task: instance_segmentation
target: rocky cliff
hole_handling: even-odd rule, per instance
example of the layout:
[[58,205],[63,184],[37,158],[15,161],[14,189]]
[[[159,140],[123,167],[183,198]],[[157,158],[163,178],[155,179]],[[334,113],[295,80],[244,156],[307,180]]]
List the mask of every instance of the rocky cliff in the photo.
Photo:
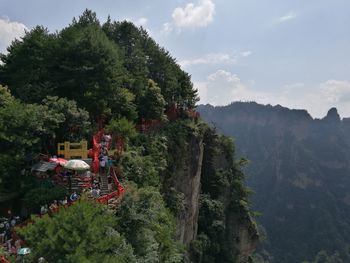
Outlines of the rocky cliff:
[[349,120],[340,118],[335,108],[331,109],[323,119],[314,119],[304,110],[291,110],[280,106],[262,105],[255,103],[243,103],[239,102],[223,107],[215,107],[208,105],[198,107],[202,117],[210,123],[214,123],[217,128],[226,135],[234,137],[239,155],[246,157],[251,163],[246,171],[248,184],[256,193],[252,198],[254,208],[263,215],[258,219],[265,229],[267,234],[267,239],[263,247],[269,251],[272,256],[265,258],[270,262],[300,262],[304,260],[313,260],[320,251],[325,251],[328,255],[339,254],[340,262],[349,262],[348,244],[350,243],[350,211],[348,190],[350,186],[349,174],[350,170],[350,151]]
[[225,141],[224,137],[220,136],[213,130],[203,123],[184,129],[183,124],[177,124],[183,127],[177,127],[177,138],[178,142],[171,146],[170,152],[176,152],[175,148],[181,148],[180,154],[176,158],[176,164],[173,168],[177,172],[167,182],[167,188],[173,189],[178,201],[176,215],[178,240],[186,247],[185,262],[247,262],[255,249],[258,238],[256,227],[251,217],[246,193],[243,180],[243,174],[234,159],[233,150],[233,145],[230,140]]
[[184,158],[179,157],[181,160],[181,165],[182,169],[179,170],[174,181],[174,188],[184,196],[182,202],[183,208],[177,214],[177,236],[181,243],[188,247],[189,247],[192,241],[196,239],[197,236],[198,224],[199,204],[201,171],[203,156],[203,151],[204,147],[202,138],[195,137],[194,135],[190,135],[188,139],[189,141],[184,152]]

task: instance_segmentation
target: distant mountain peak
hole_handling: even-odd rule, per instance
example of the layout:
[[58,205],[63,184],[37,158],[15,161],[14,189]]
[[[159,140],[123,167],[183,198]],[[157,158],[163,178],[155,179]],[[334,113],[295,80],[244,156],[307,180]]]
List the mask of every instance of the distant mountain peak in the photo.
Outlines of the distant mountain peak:
[[330,109],[327,114],[326,117],[322,118],[324,119],[322,120],[335,122],[340,122],[341,120],[340,116],[337,110],[338,109],[334,107]]
[[261,261],[275,263],[313,262],[318,262],[323,253],[331,255],[330,262],[339,255],[339,262],[350,262],[350,256],[346,253],[333,251],[347,251],[350,240],[350,197],[349,193],[350,183],[350,118],[344,118],[341,123],[337,108],[331,108],[326,116],[321,119],[314,119],[304,110],[298,110],[285,108],[279,105],[274,106],[240,102],[223,107],[208,108],[204,106],[199,109],[202,118],[215,124],[219,131],[234,138],[237,155],[243,156],[252,162],[246,167],[247,179],[247,184],[256,194],[252,197],[254,209],[262,214],[259,220],[264,230],[264,235],[268,238],[261,244],[260,251]]

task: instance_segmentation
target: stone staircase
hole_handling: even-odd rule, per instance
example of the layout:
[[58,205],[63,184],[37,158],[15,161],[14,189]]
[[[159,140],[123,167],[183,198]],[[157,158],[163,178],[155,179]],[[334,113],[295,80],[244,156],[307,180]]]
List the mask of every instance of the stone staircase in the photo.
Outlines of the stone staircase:
[[72,192],[80,190],[79,189],[78,180],[73,176],[72,175],[71,182],[71,190]]
[[100,188],[101,191],[100,196],[101,196],[105,195],[109,193],[108,186],[108,181],[107,172],[101,172],[100,170],[100,181],[101,179]]

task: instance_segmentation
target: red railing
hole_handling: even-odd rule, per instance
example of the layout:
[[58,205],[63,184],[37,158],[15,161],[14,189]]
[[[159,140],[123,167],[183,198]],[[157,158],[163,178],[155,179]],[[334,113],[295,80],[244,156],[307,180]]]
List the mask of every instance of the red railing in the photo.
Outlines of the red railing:
[[116,191],[110,193],[106,195],[102,196],[97,199],[97,202],[104,204],[108,204],[108,201],[113,198],[120,198],[123,194],[125,190],[121,183],[119,181],[116,173],[114,168],[110,167],[110,171],[112,175],[112,178],[116,188]]
[[5,256],[1,256],[0,259],[0,263],[9,263],[11,262],[7,260]]

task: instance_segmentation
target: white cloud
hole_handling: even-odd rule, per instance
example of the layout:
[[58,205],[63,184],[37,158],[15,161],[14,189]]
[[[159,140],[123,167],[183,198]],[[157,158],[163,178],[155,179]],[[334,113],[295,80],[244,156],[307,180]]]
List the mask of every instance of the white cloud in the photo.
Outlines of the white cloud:
[[135,18],[125,17],[120,20],[122,20],[133,23],[134,24],[137,26],[143,26],[143,27],[147,24],[148,20],[146,17]]
[[142,26],[144,27],[147,23],[148,21],[148,19],[144,17],[139,17],[141,18],[137,19],[135,23],[137,24],[135,25]]
[[201,103],[209,103],[213,105],[226,105],[234,101],[258,100],[261,94],[252,92],[243,84],[238,76],[227,71],[223,70],[217,70],[216,72],[208,76],[205,82],[198,83],[194,83],[195,87],[199,90],[199,94],[201,98]]
[[329,103],[341,103],[339,104],[346,103],[350,103],[350,82],[346,81],[333,80],[329,80],[320,84],[322,94],[326,99]]
[[7,18],[0,18],[0,52],[4,52],[5,51],[7,46],[9,46],[12,41],[16,38],[23,36],[25,32],[28,28],[22,23],[14,21],[11,21]]
[[196,65],[206,65],[204,64],[210,65],[219,64],[223,65],[224,64],[232,64],[236,63],[239,58],[243,57],[247,57],[251,55],[253,53],[250,51],[246,51],[242,52],[234,52],[233,54],[221,53],[211,53],[203,55],[203,56],[180,60],[179,63],[182,67],[186,67]]
[[194,65],[207,64],[231,64],[235,62],[236,62],[236,57],[223,53],[210,53],[212,54],[207,54],[203,56],[189,59],[185,59],[178,62],[183,67]]
[[306,89],[306,85],[301,83],[297,83],[293,85],[287,85],[289,86],[288,90],[278,96],[275,96],[275,101],[279,100],[281,104],[294,108],[303,108],[308,110],[311,115],[315,117],[320,118],[324,117],[329,109],[333,107],[337,108],[341,116],[346,117],[350,117],[350,81],[328,80],[319,84],[315,87],[311,89]]
[[296,13],[292,12],[289,12],[289,13],[285,15],[278,18],[278,22],[283,22],[294,19],[297,17]]
[[215,4],[210,0],[200,0],[196,6],[194,3],[189,3],[184,7],[178,7],[173,11],[172,16],[174,24],[179,27],[204,27],[213,21],[214,14],[215,10]]
[[205,82],[195,82],[194,86],[199,90],[199,94],[201,99],[200,103],[209,103],[213,105],[226,105],[234,101],[255,101],[263,104],[282,105],[286,107],[297,109],[306,109],[313,117],[321,118],[325,116],[328,110],[332,107],[337,107],[341,116],[346,117],[350,117],[350,81],[329,80],[320,84],[312,89],[306,89],[305,83],[294,83],[283,86],[278,92],[271,92],[261,91],[244,84],[236,74],[223,70],[219,70],[214,73],[209,75]]
[[172,24],[167,22],[168,23],[164,23],[162,28],[161,33],[166,34],[168,34],[173,31],[173,27]]
[[303,83],[291,83],[293,84],[288,84],[283,86],[284,89],[290,91],[290,90],[294,90],[294,89],[303,87],[306,85]]
[[241,54],[243,57],[247,57],[251,55],[253,53],[250,51],[243,51],[245,52],[241,52]]

